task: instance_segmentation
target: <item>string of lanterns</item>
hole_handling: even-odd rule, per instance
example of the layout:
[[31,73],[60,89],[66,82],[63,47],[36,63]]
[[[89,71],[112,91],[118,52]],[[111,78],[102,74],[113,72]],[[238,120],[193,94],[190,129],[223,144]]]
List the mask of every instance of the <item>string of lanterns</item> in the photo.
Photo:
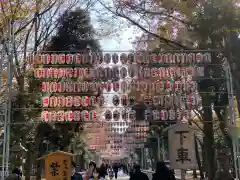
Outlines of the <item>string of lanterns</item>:
[[110,67],[105,68],[101,67],[97,68],[66,68],[68,67],[60,68],[34,68],[34,77],[41,79],[48,79],[71,78],[76,78],[98,80],[105,80],[116,79],[114,80],[124,79],[129,77],[134,78],[132,77],[151,78],[173,78],[171,77],[177,78],[189,76],[199,77],[200,76],[204,76],[204,67],[167,67],[161,67],[157,68],[157,67],[134,66],[129,66],[128,68],[124,67],[119,68],[117,67],[110,68]]
[[123,93],[132,90],[142,92],[146,91],[157,92],[165,92],[163,91],[172,92],[193,92],[197,90],[197,82],[195,81],[184,81],[176,80],[178,81],[172,80],[158,81],[152,82],[148,82],[141,80],[133,80],[129,82],[124,81],[120,82],[74,82],[70,81],[58,82],[42,82],[42,92],[59,93],[78,93],[88,92],[90,91],[95,92],[99,90],[101,91],[105,90],[108,92],[112,90],[116,92],[122,91]]
[[145,64],[155,63],[166,64],[186,64],[186,63],[190,64],[197,63],[197,64],[204,63],[211,63],[211,53],[161,53],[139,52],[135,53],[120,53],[122,54],[115,53],[111,54],[109,53],[105,53],[79,54],[81,53],[73,54],[51,54],[47,53],[43,54],[38,54],[29,56],[27,60],[29,64],[42,65],[42,64],[47,65],[51,65],[78,64],[76,65],[89,64],[93,65],[105,63],[106,64],[112,63],[116,64],[120,62],[123,64],[129,64],[133,63],[140,64],[144,63]]

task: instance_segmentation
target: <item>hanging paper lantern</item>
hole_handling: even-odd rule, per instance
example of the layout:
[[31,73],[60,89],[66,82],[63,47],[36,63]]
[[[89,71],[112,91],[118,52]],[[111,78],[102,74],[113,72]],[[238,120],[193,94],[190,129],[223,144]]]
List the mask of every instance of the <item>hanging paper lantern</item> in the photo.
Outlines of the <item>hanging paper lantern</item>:
[[126,93],[128,89],[128,85],[126,81],[122,81],[121,84],[121,89],[123,93]]
[[181,68],[181,77],[186,77],[187,76],[187,72],[186,68]]
[[196,63],[200,64],[201,62],[202,64],[203,58],[203,54],[201,53],[197,53],[196,56]]
[[122,95],[121,100],[122,107],[123,105],[124,107],[129,105],[129,100],[127,95]]
[[180,92],[181,88],[181,81],[175,81],[174,84],[174,88],[175,92]]
[[123,67],[120,69],[120,77],[123,79],[127,77],[128,73],[127,72],[127,68]]
[[159,121],[160,119],[160,112],[157,110],[153,110],[152,113],[152,120],[155,121]]
[[82,104],[82,98],[79,96],[74,96],[73,99],[73,106],[76,107],[80,107]]
[[86,110],[85,110],[81,112],[81,119],[84,121],[89,121],[89,112]]
[[115,81],[117,82],[113,82],[112,87],[113,85],[113,90],[116,92],[118,92],[120,88],[120,86],[119,82]]
[[96,96],[91,96],[89,99],[89,105],[92,106],[96,106],[97,104],[97,100]]
[[169,120],[175,120],[176,118],[176,114],[175,110],[171,109],[168,111],[169,116]]
[[197,89],[197,83],[195,81],[191,81],[190,86],[191,92],[195,92]]
[[41,85],[42,92],[48,92],[49,86],[49,82],[42,82],[42,87]]
[[49,121],[49,112],[47,111],[42,111],[41,114],[41,120],[46,122]]
[[120,76],[120,72],[118,67],[113,67],[112,70],[113,76],[113,80],[116,80],[114,81],[119,80]]
[[188,64],[190,64],[194,63],[195,59],[195,55],[193,53],[189,53],[188,55],[187,53],[187,60]]
[[129,120],[131,121],[135,121],[136,119],[136,111],[135,110],[131,110],[129,113]]
[[51,111],[50,114],[50,121],[55,122],[57,121],[57,112],[55,111]]
[[119,57],[117,53],[114,53],[112,56],[112,61],[115,65],[116,64],[119,62]]
[[60,121],[61,122],[65,120],[65,112],[63,111],[58,111],[57,114],[57,121]]
[[128,58],[127,54],[123,53],[121,53],[120,57],[120,61],[122,64],[126,64],[128,59]]
[[158,76],[158,68],[153,67],[153,68],[150,69],[150,76],[153,78],[157,78]]
[[46,78],[53,78],[54,76],[54,68],[45,68],[46,72]]
[[105,103],[105,99],[103,95],[100,95],[97,99],[98,104],[101,108]]
[[[46,97],[42,97],[42,106],[45,107],[49,107],[49,103],[50,105],[49,101],[49,96],[44,96]],[[56,102],[56,104],[57,104],[57,103]],[[52,106],[50,106],[50,107],[51,107]]]
[[111,82],[106,82],[105,84],[105,88],[107,92],[110,92],[112,88],[112,86]]
[[182,120],[183,115],[181,110],[179,109],[177,109],[176,112],[176,117],[178,121]]
[[89,115],[90,117],[90,121],[96,121],[97,119],[97,112],[95,110],[91,110],[93,111],[90,111]]
[[69,107],[73,107],[73,96],[67,96],[65,99],[65,101],[66,107],[71,108]]
[[72,54],[68,54],[65,56],[65,60],[66,62],[64,63],[68,64],[72,64],[74,59]]
[[34,75],[35,77],[41,79],[39,78],[43,78],[44,72],[43,68],[38,68],[34,70]]
[[160,112],[160,116],[161,120],[166,121],[164,120],[168,120],[168,114],[167,110],[161,110]]
[[112,102],[114,106],[118,106],[120,104],[120,100],[118,95],[114,95],[112,99]]
[[184,116],[188,121],[191,117],[191,111],[187,110],[184,110],[183,114],[184,113],[183,117]]
[[73,119],[73,112],[71,111],[66,111],[65,114],[65,120],[68,121],[72,121]]
[[110,121],[112,118],[112,112],[110,110],[106,110],[105,115],[105,119],[106,121]]
[[203,56],[203,62],[206,63],[211,63],[211,53],[205,53]]
[[105,53],[107,54],[104,54],[104,63],[109,64],[111,61],[111,55],[109,53]]
[[155,84],[157,94],[158,93],[165,91],[164,90],[164,82],[162,81],[157,81]]
[[126,110],[124,110],[121,112],[121,116],[123,121],[127,121],[128,119],[128,114]]
[[52,96],[50,97],[49,98],[49,107],[57,107],[58,105],[58,98],[56,96]]
[[82,99],[82,104],[84,107],[89,106],[89,97],[87,96],[83,96]]
[[159,97],[157,96],[153,96],[152,101],[152,102],[154,106],[158,106],[160,104],[159,101]]
[[115,121],[119,121],[120,117],[120,112],[118,110],[114,110],[113,113],[113,120]]
[[173,85],[171,81],[166,81],[166,91],[169,92],[173,90]]

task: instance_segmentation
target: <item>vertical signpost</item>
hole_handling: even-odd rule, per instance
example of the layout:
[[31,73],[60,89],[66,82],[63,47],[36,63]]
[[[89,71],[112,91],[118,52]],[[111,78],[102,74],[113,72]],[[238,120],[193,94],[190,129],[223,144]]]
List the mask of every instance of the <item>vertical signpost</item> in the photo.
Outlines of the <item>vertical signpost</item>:
[[197,167],[196,157],[195,150],[195,146],[194,135],[191,131],[188,124],[182,123],[178,123],[175,125],[173,125],[171,129],[170,128],[168,132],[169,142],[169,153],[170,167],[174,169],[181,169],[182,179],[185,179],[184,170],[191,169],[196,169]]

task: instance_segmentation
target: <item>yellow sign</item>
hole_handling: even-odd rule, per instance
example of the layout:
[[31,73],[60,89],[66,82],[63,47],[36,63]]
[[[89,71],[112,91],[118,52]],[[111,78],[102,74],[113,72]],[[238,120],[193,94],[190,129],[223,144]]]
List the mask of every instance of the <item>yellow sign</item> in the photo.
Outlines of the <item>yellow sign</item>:
[[59,151],[55,152],[54,152],[40,158],[45,160],[45,179],[48,180],[71,180],[71,168],[72,158],[73,154],[68,153]]

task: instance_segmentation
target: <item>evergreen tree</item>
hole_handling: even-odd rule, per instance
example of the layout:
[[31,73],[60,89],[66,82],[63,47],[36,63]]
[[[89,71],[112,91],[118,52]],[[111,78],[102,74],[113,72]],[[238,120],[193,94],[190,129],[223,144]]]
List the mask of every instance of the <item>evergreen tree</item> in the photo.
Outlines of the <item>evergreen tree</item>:
[[[59,26],[58,24],[56,35],[52,37],[52,38],[47,46],[48,47],[44,49],[43,53],[45,52],[49,54],[53,53],[54,54],[59,54],[66,53],[64,54],[75,53],[85,53],[89,46],[93,52],[100,51],[100,46],[98,41],[94,37],[95,32],[93,27],[91,24],[91,20],[88,12],[81,9],[77,9],[70,12],[65,12],[59,19]],[[48,139],[54,148],[53,150],[66,150],[69,144],[75,133],[81,131],[81,125],[83,124],[77,123],[71,123],[73,122],[68,123],[64,122],[65,123],[57,123],[53,125],[47,124],[40,124],[37,129],[37,137],[42,139]],[[90,93],[86,94],[83,96],[88,96],[92,94]],[[44,150],[40,154],[44,153],[45,148],[39,148]],[[76,67],[77,65],[72,64],[71,67]],[[72,109],[81,111],[84,109]],[[73,95],[79,95],[79,93],[74,93]],[[66,67],[69,65],[64,65],[62,67]],[[72,79],[73,81],[77,81],[77,79]],[[42,147],[41,143],[39,147]],[[48,129],[48,132],[45,131]],[[87,66],[89,67],[89,63]]]

